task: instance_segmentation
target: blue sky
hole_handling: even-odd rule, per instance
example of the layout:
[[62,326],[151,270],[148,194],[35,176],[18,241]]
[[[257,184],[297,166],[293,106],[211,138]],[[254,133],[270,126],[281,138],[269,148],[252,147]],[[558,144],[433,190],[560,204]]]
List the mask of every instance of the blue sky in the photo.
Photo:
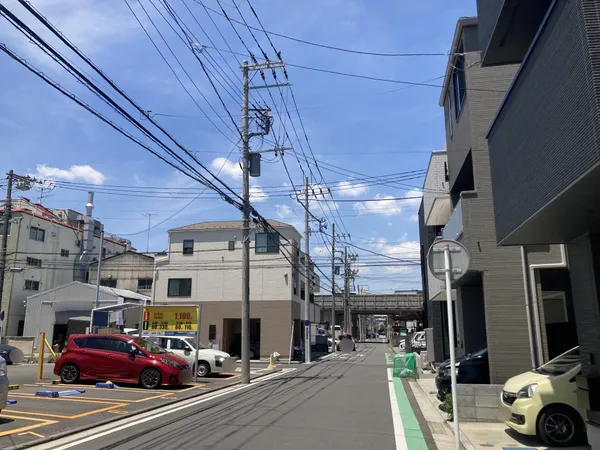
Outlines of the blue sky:
[[[361,199],[417,196],[423,178],[406,181],[404,186],[362,185],[347,170],[374,176],[426,169],[430,151],[444,147],[443,111],[438,105],[439,87],[413,87],[341,76],[287,66],[287,70],[315,159],[345,169],[341,175],[321,164],[322,180],[312,160],[313,183],[334,188],[335,204],[312,203],[310,211],[331,221],[336,207],[355,245],[398,258],[417,258],[419,254],[416,214],[419,200],[360,203]],[[127,0],[205,115],[188,96],[135,19],[124,0],[36,0],[31,3],[145,109],[156,113],[186,117],[154,116],[176,138],[232,187],[239,188],[238,151],[231,142],[237,140],[228,117],[197,60],[170,28],[148,0]],[[0,169],[33,174],[43,178],[93,184],[139,186],[141,190],[154,186],[198,189],[198,185],[130,141],[35,77],[4,54],[0,54],[0,134],[1,138]],[[371,2],[364,0],[307,0],[302,2],[250,0],[266,30],[329,45],[380,53],[447,53],[458,17],[476,14],[475,1]],[[345,53],[311,46],[272,36],[273,42],[287,63],[383,78],[419,82],[443,76],[447,60],[446,56],[382,57]],[[147,212],[157,224],[187,205],[190,199],[120,196],[97,193],[94,215],[104,222],[109,232],[128,237],[140,251],[146,249]],[[252,179],[255,207],[263,216],[292,223],[301,230],[302,208],[288,195],[290,182],[279,158],[273,164],[263,160],[261,177]],[[0,17],[0,40],[36,67],[126,129],[134,129]],[[167,229],[205,220],[233,220],[241,216],[236,209],[213,196],[202,196],[175,217],[150,231],[150,251],[167,248]],[[355,249],[363,262],[356,283],[374,292],[421,287],[419,268],[371,266],[375,258]],[[87,187],[77,190],[58,188],[44,194],[44,206],[84,210]],[[209,71],[215,72],[206,61],[219,64],[237,89],[241,84],[238,68],[242,57],[206,48],[201,55]],[[85,64],[48,33],[14,0],[3,1],[4,5],[82,68]],[[203,7],[193,0],[184,1],[218,48],[228,49]],[[168,0],[202,45],[211,44],[180,0]],[[227,20],[212,13],[212,18],[234,52],[247,53]],[[228,86],[231,96],[218,84],[220,94],[237,123],[241,119],[234,88]],[[302,140],[304,136],[286,88],[270,90],[280,109],[283,94]],[[302,185],[303,173],[292,151],[284,157],[295,185]],[[192,79],[188,78],[159,37],[141,6],[145,8]],[[315,259],[326,257],[323,238],[314,232],[311,245]],[[243,40],[258,58],[262,55],[247,29],[235,24]],[[250,25],[259,27],[246,0],[235,0]],[[276,59],[264,33],[254,32],[259,43],[272,59]],[[231,0],[219,2],[231,18],[241,20]],[[286,128],[297,153],[303,157],[292,127],[284,114]],[[284,141],[279,118],[274,110],[274,131],[269,138],[280,137]],[[270,144],[253,138],[252,149],[269,149]],[[220,10],[218,0],[202,0],[207,7]],[[261,94],[273,109],[270,97],[264,89]],[[26,195],[39,201],[39,190]],[[227,138],[204,116],[208,115]],[[301,142],[309,158],[308,144]],[[236,72],[230,71],[221,55]]]

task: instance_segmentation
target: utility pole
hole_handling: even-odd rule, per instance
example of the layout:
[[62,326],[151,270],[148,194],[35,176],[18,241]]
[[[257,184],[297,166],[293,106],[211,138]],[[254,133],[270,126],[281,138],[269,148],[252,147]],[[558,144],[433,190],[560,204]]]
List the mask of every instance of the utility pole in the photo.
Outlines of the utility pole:
[[243,247],[242,268],[242,300],[241,323],[242,342],[241,343],[241,384],[250,384],[250,358],[249,360],[250,346],[249,326],[250,318],[250,266],[249,205],[249,125],[248,108],[249,72],[248,61],[244,60],[242,64],[243,83],[242,110],[242,161],[243,183],[243,204],[242,243]]
[[305,244],[305,320],[305,363],[311,363],[311,332],[310,309],[310,292],[311,280],[310,269],[309,246],[309,237],[310,233],[309,224],[309,178],[305,177]]
[[[2,246],[0,250],[0,311],[2,311],[2,299],[6,266],[7,248],[7,243],[12,207],[12,190],[13,178],[14,174],[12,169],[8,174],[8,181],[6,198],[4,208],[4,213],[3,222],[4,226],[2,232]],[[0,338],[4,333],[2,324],[3,320],[0,320]]]
[[159,214],[153,213],[143,213],[143,215],[148,217],[148,223],[147,240],[147,244],[146,253],[150,252],[149,251],[150,229],[151,231],[151,217]]
[[[251,133],[249,129],[249,89],[269,88],[281,86],[289,86],[291,83],[280,83],[273,85],[257,86],[249,87],[249,71],[260,71],[264,81],[263,70],[281,68],[285,67],[283,62],[267,61],[261,64],[257,63],[250,65],[244,60],[241,67],[243,78],[242,103],[242,128],[241,132],[242,144],[242,157],[243,187],[242,198],[243,202],[242,211],[242,295],[241,318],[241,331],[242,335],[241,344],[241,384],[250,384],[250,251],[250,195],[249,191],[250,161],[250,138],[254,136],[262,136],[269,133],[271,121],[267,114],[270,109],[252,109],[259,112],[263,121],[262,132]],[[253,176],[259,176],[259,171],[252,167]]]
[[332,352],[333,354],[336,350],[335,321],[336,323],[335,312],[335,262],[336,258],[335,243],[335,223],[332,223],[332,252],[331,273],[332,289],[331,320],[332,348]]
[[348,321],[349,289],[349,279],[348,256],[348,250],[347,245],[344,250],[344,332],[348,334]]

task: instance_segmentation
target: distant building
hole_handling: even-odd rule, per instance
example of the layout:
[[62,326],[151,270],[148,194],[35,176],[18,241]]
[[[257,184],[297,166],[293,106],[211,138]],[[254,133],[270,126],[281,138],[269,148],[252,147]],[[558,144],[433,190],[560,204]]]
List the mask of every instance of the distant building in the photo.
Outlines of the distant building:
[[[124,289],[145,295],[151,296],[154,277],[154,257],[150,255],[131,251],[110,256],[102,260],[100,280],[100,285],[113,288]],[[98,266],[98,262],[90,263],[89,276],[89,284],[96,284]]]
[[[103,225],[91,218],[92,203],[88,201],[89,216],[67,209],[50,210],[25,198],[21,197],[13,201],[7,244],[7,268],[21,271],[6,271],[2,300],[2,308],[5,314],[2,334],[9,336],[22,336],[25,320],[25,301],[28,296],[76,281],[87,282],[89,264],[97,259],[100,246],[100,232]],[[113,236],[105,235],[103,250],[105,257],[125,252],[132,247],[129,241]]]
[[[201,339],[205,342],[215,343],[223,350],[239,355],[241,346],[242,250],[240,221],[204,222],[170,230],[168,256],[162,260],[157,260],[155,281],[154,304],[202,304]],[[303,333],[305,286],[303,255],[299,250],[301,235],[290,225],[273,220],[268,221],[280,234],[265,231],[253,224],[250,235],[250,304],[252,352],[267,355],[275,351],[283,355],[289,355],[290,336],[294,322],[294,343],[300,343]],[[309,298],[313,300],[313,294],[319,285],[319,279],[311,272],[310,277],[313,282]],[[311,309],[311,320],[319,321],[320,310],[313,302]]]

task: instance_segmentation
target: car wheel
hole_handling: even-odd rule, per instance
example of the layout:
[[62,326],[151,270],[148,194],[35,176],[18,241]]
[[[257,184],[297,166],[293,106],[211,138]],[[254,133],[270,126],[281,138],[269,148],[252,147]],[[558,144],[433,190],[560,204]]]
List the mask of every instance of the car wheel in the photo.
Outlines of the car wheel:
[[197,372],[196,372],[198,377],[205,377],[209,375],[210,373],[210,365],[205,362],[199,362],[197,366]]
[[140,376],[140,383],[144,388],[149,389],[155,389],[159,387],[161,383],[161,375],[159,371],[153,368],[145,369]]
[[553,406],[544,411],[539,419],[538,428],[538,432],[541,439],[550,446],[559,447],[564,447],[572,445],[578,441],[584,435],[584,427],[580,418],[576,412],[565,407]]
[[66,363],[68,364],[63,365],[60,371],[60,376],[62,383],[68,384],[72,384],[78,381],[80,376],[80,369],[75,364],[71,363]]

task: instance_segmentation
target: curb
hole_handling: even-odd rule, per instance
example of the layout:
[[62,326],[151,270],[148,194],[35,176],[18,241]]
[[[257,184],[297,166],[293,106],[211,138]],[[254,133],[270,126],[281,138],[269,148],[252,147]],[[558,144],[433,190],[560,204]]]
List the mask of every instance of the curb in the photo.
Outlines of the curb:
[[[181,399],[174,400],[142,409],[124,416],[119,416],[101,421],[74,429],[54,434],[37,440],[7,448],[6,450],[21,450],[40,445],[59,439],[84,431],[112,423],[125,418],[129,418],[155,410],[166,406],[173,405],[181,401],[196,398],[223,390],[235,385],[241,384],[241,379],[237,381],[233,382],[210,391],[211,392],[202,392],[197,395]],[[276,369],[263,373],[257,374],[251,381],[273,373],[279,372],[283,369]]]
[[[429,398],[429,396],[418,382],[417,380],[413,380],[419,390],[423,393],[425,397],[430,404],[433,405],[437,413],[444,419],[443,423],[446,428],[450,431],[450,435],[454,437],[454,431],[453,427],[450,422],[446,419],[439,409],[437,405]],[[459,429],[461,443],[461,447],[466,450],[474,450],[476,449],[475,445],[471,442],[464,432]]]

